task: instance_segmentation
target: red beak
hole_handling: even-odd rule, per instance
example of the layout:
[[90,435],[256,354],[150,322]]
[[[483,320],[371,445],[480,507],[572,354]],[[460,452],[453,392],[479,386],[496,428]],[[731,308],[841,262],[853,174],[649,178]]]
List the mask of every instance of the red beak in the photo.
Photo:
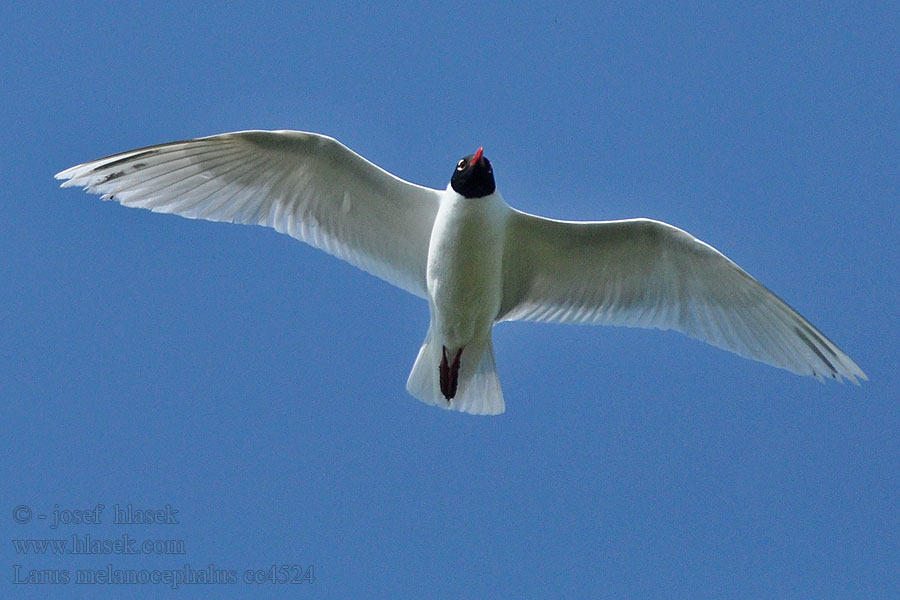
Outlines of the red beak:
[[475,164],[479,162],[482,158],[483,152],[483,147],[479,147],[475,154],[474,155],[472,160],[470,164]]

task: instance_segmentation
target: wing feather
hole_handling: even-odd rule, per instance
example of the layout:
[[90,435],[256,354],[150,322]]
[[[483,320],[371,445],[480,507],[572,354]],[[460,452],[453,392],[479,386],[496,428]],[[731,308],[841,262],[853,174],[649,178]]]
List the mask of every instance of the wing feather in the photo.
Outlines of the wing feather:
[[503,299],[498,320],[519,320],[616,325],[675,330],[743,356],[803,375],[851,380],[866,379],[866,375],[844,352],[793,309],[716,249],[674,226],[647,219],[595,222],[572,222],[547,219],[513,210],[507,223],[504,263]]
[[66,180],[62,187],[78,186],[127,206],[199,219],[268,226],[336,256],[422,298],[426,297],[425,274],[428,246],[439,201],[438,191],[406,182],[377,167],[332,138],[312,133],[293,131],[242,131],[136,149],[76,166],[57,174],[55,178]]

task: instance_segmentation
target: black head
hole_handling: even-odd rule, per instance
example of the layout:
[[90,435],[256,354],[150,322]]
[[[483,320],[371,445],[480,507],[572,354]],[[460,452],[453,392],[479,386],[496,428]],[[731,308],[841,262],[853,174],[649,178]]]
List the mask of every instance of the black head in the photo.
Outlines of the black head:
[[480,147],[475,153],[460,160],[451,178],[451,188],[465,198],[480,198],[492,194],[496,189],[491,163],[483,154],[483,148]]

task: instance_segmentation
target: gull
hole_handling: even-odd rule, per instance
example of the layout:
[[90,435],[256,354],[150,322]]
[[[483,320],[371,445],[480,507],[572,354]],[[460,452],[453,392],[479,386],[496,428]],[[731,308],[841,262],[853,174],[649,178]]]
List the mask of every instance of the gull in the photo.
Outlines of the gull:
[[506,410],[492,345],[492,328],[498,322],[519,320],[672,329],[737,354],[801,375],[857,382],[867,378],[863,371],[818,329],[741,268],[710,245],[669,224],[645,218],[588,222],[553,220],[510,208],[496,189],[492,166],[481,148],[458,161],[445,191],[419,186],[392,175],[330,137],[314,133],[284,130],[233,132],[136,149],[71,167],[57,174],[64,187],[77,186],[124,205],[196,219],[268,226],[333,255],[429,302],[430,325],[407,382],[408,393],[428,404],[474,414],[498,414]]

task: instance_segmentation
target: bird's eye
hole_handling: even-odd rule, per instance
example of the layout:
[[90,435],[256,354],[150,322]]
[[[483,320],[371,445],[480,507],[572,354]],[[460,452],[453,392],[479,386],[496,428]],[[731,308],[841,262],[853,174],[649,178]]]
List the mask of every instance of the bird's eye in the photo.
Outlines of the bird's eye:
[[467,165],[466,159],[462,159],[458,162],[457,166],[457,170],[464,170]]

